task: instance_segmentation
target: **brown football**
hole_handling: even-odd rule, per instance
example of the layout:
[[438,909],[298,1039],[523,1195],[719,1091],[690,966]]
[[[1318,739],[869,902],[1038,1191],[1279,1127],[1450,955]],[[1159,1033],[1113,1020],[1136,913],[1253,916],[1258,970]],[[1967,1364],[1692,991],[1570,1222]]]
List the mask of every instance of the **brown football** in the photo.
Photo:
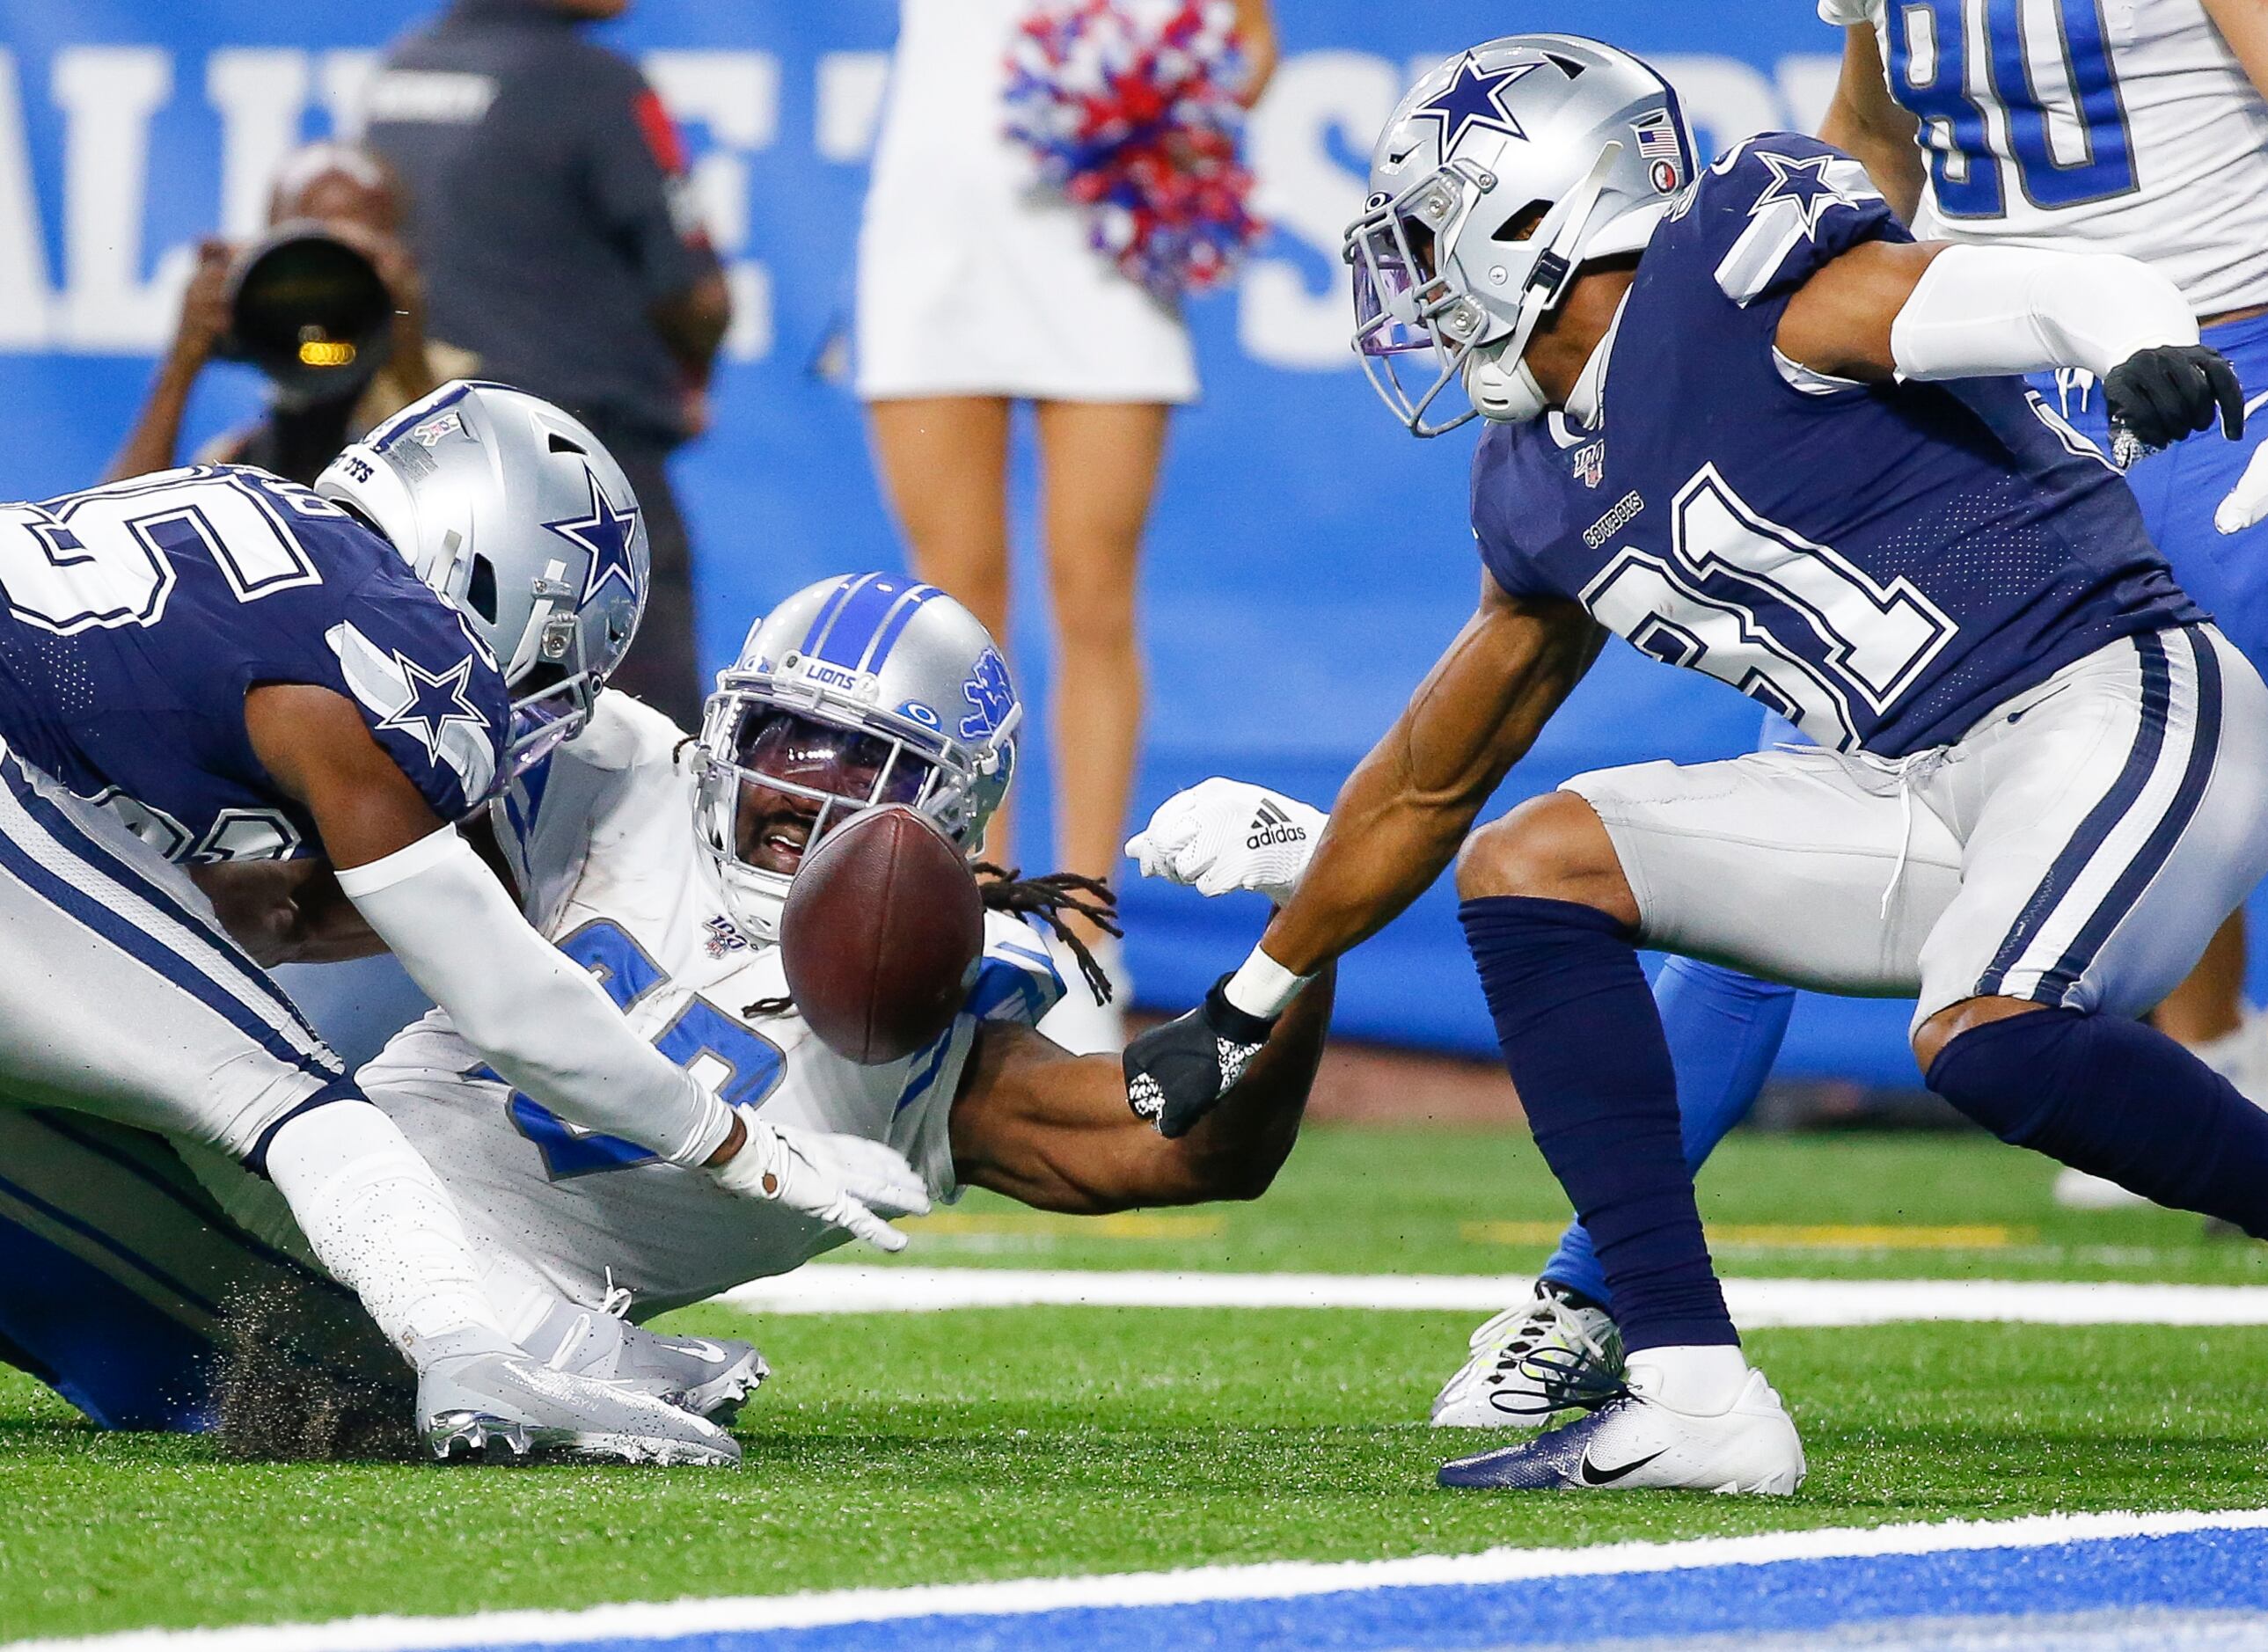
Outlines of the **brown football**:
[[799,1012],[831,1050],[862,1066],[887,1063],[919,1050],[947,1028],[964,998],[968,972],[982,952],[984,919],[981,895],[963,851],[929,819],[909,807],[892,804],[864,810],[831,832],[806,855],[792,882],[779,922],[786,986]]

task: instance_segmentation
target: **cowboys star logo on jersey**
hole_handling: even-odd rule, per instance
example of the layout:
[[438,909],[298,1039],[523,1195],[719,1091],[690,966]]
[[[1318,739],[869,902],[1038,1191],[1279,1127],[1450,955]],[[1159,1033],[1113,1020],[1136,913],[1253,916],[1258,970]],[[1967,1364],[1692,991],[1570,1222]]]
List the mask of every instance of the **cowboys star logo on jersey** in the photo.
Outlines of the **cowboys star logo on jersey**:
[[1760,150],[1756,154],[1772,177],[1748,209],[1751,217],[1760,216],[1775,205],[1786,202],[1793,206],[1807,235],[1815,235],[1823,215],[1836,205],[1856,206],[1859,202],[1835,185],[1826,174],[1837,157],[1826,155],[1794,158]]
[[473,659],[467,654],[444,671],[433,672],[401,650],[381,649],[350,622],[341,622],[325,638],[339,659],[344,681],[360,702],[375,716],[374,728],[380,732],[401,732],[416,741],[428,760],[454,769],[466,798],[484,798],[496,773],[491,723],[470,694]]

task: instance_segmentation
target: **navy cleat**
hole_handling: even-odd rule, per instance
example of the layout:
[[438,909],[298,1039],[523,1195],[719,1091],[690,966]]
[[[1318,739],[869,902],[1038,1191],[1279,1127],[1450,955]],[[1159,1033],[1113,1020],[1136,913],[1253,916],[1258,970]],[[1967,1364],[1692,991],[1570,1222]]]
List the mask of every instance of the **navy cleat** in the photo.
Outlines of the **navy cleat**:
[[1448,1462],[1439,1472],[1439,1484],[1451,1488],[1513,1490],[1690,1489],[1727,1494],[1787,1495],[1801,1484],[1807,1468],[1797,1434],[1778,1396],[1760,1373],[1751,1371],[1734,1403],[1720,1413],[1702,1416],[1676,1410],[1636,1390],[1588,1416],[1515,1445]]

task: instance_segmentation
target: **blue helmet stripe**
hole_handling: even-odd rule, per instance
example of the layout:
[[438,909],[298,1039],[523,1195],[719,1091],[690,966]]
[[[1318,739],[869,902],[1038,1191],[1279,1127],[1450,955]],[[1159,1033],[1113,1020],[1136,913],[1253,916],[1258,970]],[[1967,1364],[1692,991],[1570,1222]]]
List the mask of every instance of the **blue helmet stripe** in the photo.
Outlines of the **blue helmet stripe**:
[[802,641],[801,649],[806,654],[813,652],[822,643],[834,620],[850,594],[877,576],[871,574],[841,578],[815,616]]
[[861,670],[871,672],[879,671],[886,661],[891,649],[921,606],[941,593],[936,587],[924,584],[915,585],[905,592],[867,650],[860,665]]
[[849,669],[859,669],[862,658],[900,596],[903,594],[911,582],[893,576],[869,576],[847,598],[828,630],[814,651],[820,659]]

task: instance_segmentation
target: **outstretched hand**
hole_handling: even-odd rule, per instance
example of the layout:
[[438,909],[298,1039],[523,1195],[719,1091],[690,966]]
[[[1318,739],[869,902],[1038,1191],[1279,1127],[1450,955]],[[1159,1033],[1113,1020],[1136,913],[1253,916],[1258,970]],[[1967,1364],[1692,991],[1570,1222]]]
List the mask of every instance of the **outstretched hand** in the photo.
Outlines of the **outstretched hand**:
[[865,1138],[766,1124],[745,1108],[739,1110],[747,1136],[740,1149],[711,1171],[721,1186],[740,1196],[772,1201],[846,1231],[882,1251],[894,1252],[906,1248],[908,1237],[887,1225],[887,1215],[927,1214],[932,1205],[920,1177],[896,1149]]
[[1193,886],[1209,897],[1240,889],[1260,892],[1279,905],[1288,900],[1314,852],[1328,817],[1307,804],[1257,785],[1213,776],[1168,798],[1124,848],[1144,875]]

